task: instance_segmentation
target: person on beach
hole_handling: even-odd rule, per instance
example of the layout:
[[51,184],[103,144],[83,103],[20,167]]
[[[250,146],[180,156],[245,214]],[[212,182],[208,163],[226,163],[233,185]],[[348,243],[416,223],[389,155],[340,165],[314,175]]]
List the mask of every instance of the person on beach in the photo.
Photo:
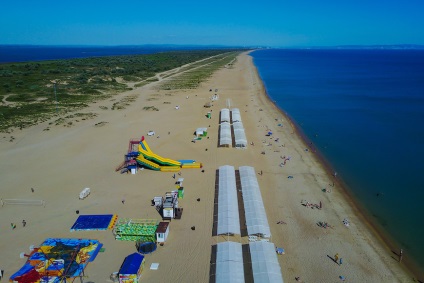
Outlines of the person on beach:
[[403,249],[400,249],[399,258],[399,262],[401,262],[403,257]]
[[16,227],[16,224],[12,223],[11,222],[11,227],[13,231]]
[[339,260],[339,265],[342,265],[343,261],[343,259],[341,257]]
[[337,252],[334,257],[334,260],[337,264],[339,257],[338,253]]
[[34,188],[31,188],[31,192],[34,193]]
[[22,224],[24,228],[26,225],[26,221],[24,220],[22,220]]
[[122,199],[122,204],[125,204],[125,199]]

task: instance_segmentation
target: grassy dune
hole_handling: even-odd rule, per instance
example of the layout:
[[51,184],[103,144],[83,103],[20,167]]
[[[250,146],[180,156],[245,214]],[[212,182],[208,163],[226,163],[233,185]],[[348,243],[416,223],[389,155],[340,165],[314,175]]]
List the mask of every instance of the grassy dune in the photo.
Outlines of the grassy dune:
[[[91,102],[105,99],[124,91],[132,89],[130,83],[136,87],[158,80],[155,76],[159,73],[169,71],[184,65],[175,72],[169,72],[168,77],[180,72],[179,79],[164,87],[166,88],[173,87],[180,88],[184,87],[191,88],[207,77],[215,70],[230,62],[238,52],[229,52],[225,50],[203,50],[199,51],[180,51],[143,55],[117,56],[33,62],[6,64],[0,64],[0,132],[7,132],[12,128],[24,128],[45,121],[55,115],[60,115],[86,107]],[[54,91],[54,82],[56,82],[56,97]],[[119,109],[119,104],[113,109]]]

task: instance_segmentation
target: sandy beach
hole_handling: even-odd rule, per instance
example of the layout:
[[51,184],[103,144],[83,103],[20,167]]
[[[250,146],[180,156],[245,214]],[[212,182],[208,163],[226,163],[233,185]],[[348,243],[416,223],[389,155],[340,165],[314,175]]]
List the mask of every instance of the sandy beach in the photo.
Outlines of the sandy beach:
[[[199,169],[183,169],[185,195],[179,205],[184,208],[182,219],[171,221],[168,242],[146,257],[146,267],[141,278],[141,282],[209,282],[211,246],[226,238],[212,236],[216,169],[223,165],[255,167],[262,195],[272,233],[271,242],[285,249],[285,254],[278,257],[285,282],[312,282],[340,282],[339,276],[344,276],[347,282],[414,282],[413,277],[398,260],[398,256],[389,249],[368,226],[339,185],[337,179],[326,171],[315,154],[309,150],[285,116],[268,99],[251,57],[246,53],[242,53],[231,68],[222,68],[195,90],[160,90],[161,80],[96,103],[78,112],[96,114],[83,120],[76,114],[61,125],[49,124],[53,120],[22,130],[0,135],[0,172],[1,180],[0,199],[44,200],[46,206],[26,205],[5,205],[0,208],[0,269],[5,270],[5,281],[22,266],[25,260],[18,257],[21,252],[29,253],[28,246],[41,244],[48,237],[81,238],[98,239],[106,248],[86,269],[86,282],[111,282],[109,275],[117,271],[126,256],[136,251],[134,242],[116,241],[111,231],[69,232],[77,217],[76,210],[81,214],[116,214],[120,217],[157,219],[161,217],[151,205],[151,199],[175,188],[174,173],[143,170],[134,175],[115,172],[115,167],[122,162],[130,139],[145,136],[152,150],[161,156],[173,159],[192,159],[203,163],[203,172]],[[219,111],[230,101],[232,107],[239,107],[249,145],[246,149],[218,148]],[[199,127],[208,127],[209,138],[193,143],[193,132]],[[113,104],[128,97],[136,97],[135,101],[122,110],[110,110]],[[219,98],[209,110],[203,107],[216,90]],[[79,200],[79,193],[88,186],[92,192],[85,200]],[[150,263],[160,263],[159,270],[149,270]],[[342,265],[333,260],[336,254],[343,259]],[[159,111],[144,110],[146,106],[155,106]],[[327,222],[330,227],[319,227],[318,222]],[[148,130],[156,131],[156,135],[147,137]],[[246,239],[234,236],[233,239],[245,243]],[[321,203],[322,209],[307,205]],[[343,219],[349,219],[349,227],[343,225]],[[16,229],[11,230],[10,223],[17,223]],[[211,120],[206,117],[207,112],[212,110]],[[266,136],[268,131],[273,131],[272,137]],[[22,219],[28,223],[23,228]]]

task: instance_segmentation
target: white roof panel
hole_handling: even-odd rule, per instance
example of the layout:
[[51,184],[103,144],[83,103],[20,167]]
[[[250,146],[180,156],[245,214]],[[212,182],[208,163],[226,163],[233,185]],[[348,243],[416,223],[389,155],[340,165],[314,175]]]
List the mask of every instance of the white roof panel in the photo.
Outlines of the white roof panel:
[[218,215],[217,234],[240,234],[240,226],[238,204],[235,174],[235,170],[233,166],[226,165],[219,167],[219,175],[218,202]]
[[220,111],[221,116],[220,114],[220,120],[221,124],[223,122],[230,122],[230,113],[229,109],[225,108]]
[[235,142],[235,146],[238,147],[246,147],[247,145],[247,141],[244,128],[242,122],[234,122],[233,125]]
[[237,108],[233,108],[231,111],[232,116],[232,120],[233,124],[235,122],[241,122],[241,118],[239,109]]
[[219,140],[220,146],[225,145],[232,145],[232,144],[231,125],[227,122],[225,122],[220,124],[220,142]]
[[273,243],[260,241],[258,242],[250,242],[249,244],[254,282],[261,282],[265,283],[269,282],[276,283],[283,283],[283,279],[280,266],[278,260],[276,253],[275,248]]
[[217,283],[245,283],[244,276],[242,246],[240,243],[232,242],[223,242],[217,244],[216,270],[215,274]]
[[270,227],[269,226],[266,213],[261,195],[254,168],[249,166],[240,166],[239,169],[242,190],[243,196],[243,200],[245,212],[245,216],[248,235],[260,235],[266,238],[271,237]]

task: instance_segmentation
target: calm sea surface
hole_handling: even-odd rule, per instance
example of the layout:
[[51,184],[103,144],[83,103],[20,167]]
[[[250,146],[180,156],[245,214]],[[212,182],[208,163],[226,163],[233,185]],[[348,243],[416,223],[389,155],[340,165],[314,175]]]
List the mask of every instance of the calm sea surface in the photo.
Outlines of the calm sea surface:
[[289,115],[324,156],[337,173],[337,176],[343,179],[356,199],[367,209],[372,220],[376,221],[393,237],[409,256],[414,257],[424,271],[424,81],[424,50],[261,50],[251,53],[269,95],[281,109]]

